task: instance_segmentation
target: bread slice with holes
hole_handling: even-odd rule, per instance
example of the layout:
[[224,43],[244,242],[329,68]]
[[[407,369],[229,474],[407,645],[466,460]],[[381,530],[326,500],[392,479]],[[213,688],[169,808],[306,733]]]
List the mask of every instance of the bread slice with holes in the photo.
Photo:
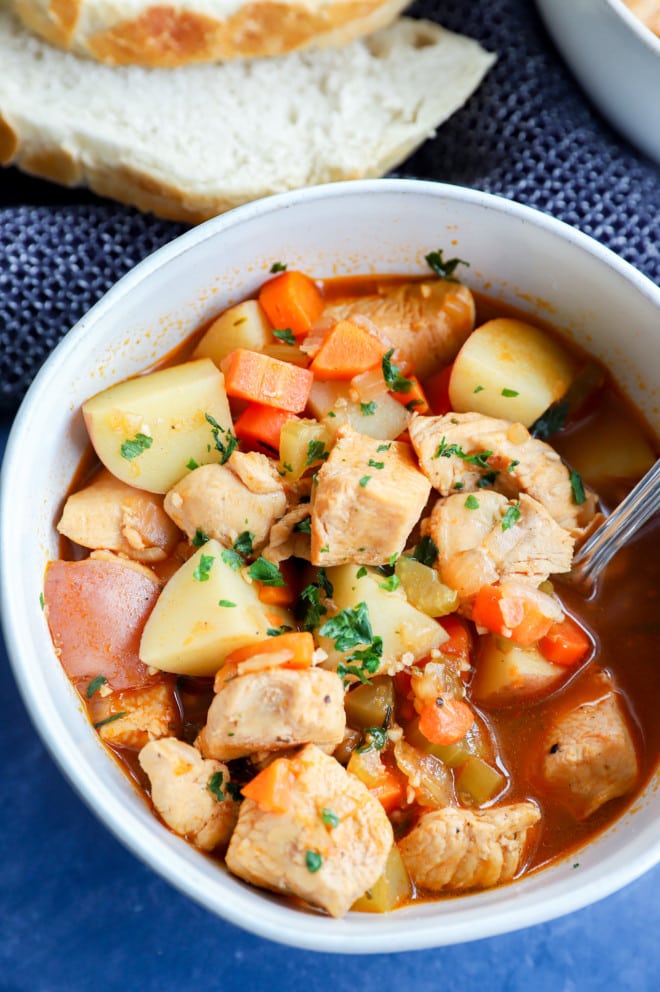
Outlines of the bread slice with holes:
[[200,62],[281,55],[298,50],[343,44],[390,24],[411,0],[218,0],[173,0],[169,2],[145,0],[12,0],[14,10],[27,27],[52,44],[108,64],[171,67]]
[[368,37],[340,47],[251,61],[186,66],[173,70],[106,66],[54,48],[26,30],[0,1],[0,164],[14,164],[30,173],[71,186],[84,185],[98,193],[169,219],[197,222],[252,199],[313,184],[380,175],[401,162],[471,95],[495,59],[474,41],[446,31],[431,22],[402,19]]

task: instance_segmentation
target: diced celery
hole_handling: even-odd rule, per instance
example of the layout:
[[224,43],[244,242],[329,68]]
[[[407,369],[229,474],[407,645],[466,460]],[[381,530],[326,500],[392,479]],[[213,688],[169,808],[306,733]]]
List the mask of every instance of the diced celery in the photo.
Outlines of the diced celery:
[[354,911],[364,912],[381,913],[392,911],[410,898],[412,894],[412,885],[397,845],[393,843],[383,873],[367,892],[356,901],[352,907]]
[[397,561],[395,567],[395,572],[405,592],[407,598],[412,605],[429,616],[434,617],[444,616],[453,612],[458,606],[458,593],[441,582],[438,572],[434,569],[403,554]]
[[345,708],[348,721],[351,726],[359,729],[382,726],[388,714],[394,707],[394,693],[392,679],[386,676],[382,676],[373,679],[371,684],[360,685],[348,692],[345,698]]
[[463,764],[457,778],[457,788],[462,798],[467,798],[477,805],[481,805],[491,800],[504,789],[507,780],[505,776],[496,768],[478,756],[471,755]]

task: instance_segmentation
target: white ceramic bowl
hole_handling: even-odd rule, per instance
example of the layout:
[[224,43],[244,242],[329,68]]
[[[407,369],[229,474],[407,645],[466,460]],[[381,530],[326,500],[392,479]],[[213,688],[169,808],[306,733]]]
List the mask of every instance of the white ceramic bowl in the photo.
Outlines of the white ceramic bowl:
[[568,65],[586,92],[611,124],[640,150],[660,164],[660,39],[636,17],[629,10],[621,0],[536,0],[545,24]]
[[39,600],[46,561],[58,553],[54,522],[86,441],[79,406],[91,394],[146,367],[213,314],[256,289],[276,259],[320,277],[356,273],[423,273],[425,252],[440,247],[471,262],[464,275],[468,283],[567,327],[574,338],[617,370],[617,378],[659,429],[660,369],[648,360],[657,345],[660,290],[615,255],[571,228],[524,206],[473,191],[427,182],[382,180],[331,185],[298,191],[248,205],[198,227],[154,254],[121,280],[68,334],[38,375],[15,421],[3,467],[1,524],[3,620],[8,649],[19,686],[36,727],[62,769],[94,812],[131,850],[186,894],[232,922],[274,940],[323,951],[364,953],[423,948],[489,936],[544,921],[597,900],[642,874],[660,860],[660,776],[630,813],[579,854],[580,872],[573,870],[574,854],[549,868],[501,889],[408,908],[386,916],[351,914],[340,921],[297,908],[247,886],[163,828],[102,748],[55,656]]

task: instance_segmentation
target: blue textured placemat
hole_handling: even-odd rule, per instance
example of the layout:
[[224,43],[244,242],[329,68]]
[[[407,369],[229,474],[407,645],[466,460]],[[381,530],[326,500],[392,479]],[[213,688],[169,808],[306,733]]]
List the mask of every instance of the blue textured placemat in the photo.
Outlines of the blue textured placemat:
[[[414,16],[426,16],[452,29],[472,36],[498,55],[498,62],[474,97],[398,171],[400,175],[439,179],[500,194],[542,209],[592,235],[660,283],[660,171],[617,136],[587,102],[545,34],[531,0],[483,0],[466,5],[465,0],[421,0],[410,9]],[[130,267],[181,232],[183,227],[106,202],[83,192],[53,193],[54,188],[7,171],[0,179],[0,222],[0,408],[14,409],[43,360],[69,327]]]

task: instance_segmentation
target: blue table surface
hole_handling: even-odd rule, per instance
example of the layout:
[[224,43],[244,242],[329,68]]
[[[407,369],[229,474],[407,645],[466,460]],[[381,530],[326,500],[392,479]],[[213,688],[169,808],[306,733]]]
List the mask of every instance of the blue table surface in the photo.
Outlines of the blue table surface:
[[[0,642],[0,697],[3,702],[0,723],[0,866],[0,992],[131,992],[253,989],[346,992],[358,989],[384,989],[510,992],[581,992],[592,989],[660,991],[660,867],[616,894],[591,907],[558,920],[509,935],[436,950],[368,957],[316,954],[276,945],[235,928],[195,905],[128,853],[90,812],[60,774],[30,722],[10,670],[4,645]],[[6,443],[11,421],[0,419],[0,458]]]

